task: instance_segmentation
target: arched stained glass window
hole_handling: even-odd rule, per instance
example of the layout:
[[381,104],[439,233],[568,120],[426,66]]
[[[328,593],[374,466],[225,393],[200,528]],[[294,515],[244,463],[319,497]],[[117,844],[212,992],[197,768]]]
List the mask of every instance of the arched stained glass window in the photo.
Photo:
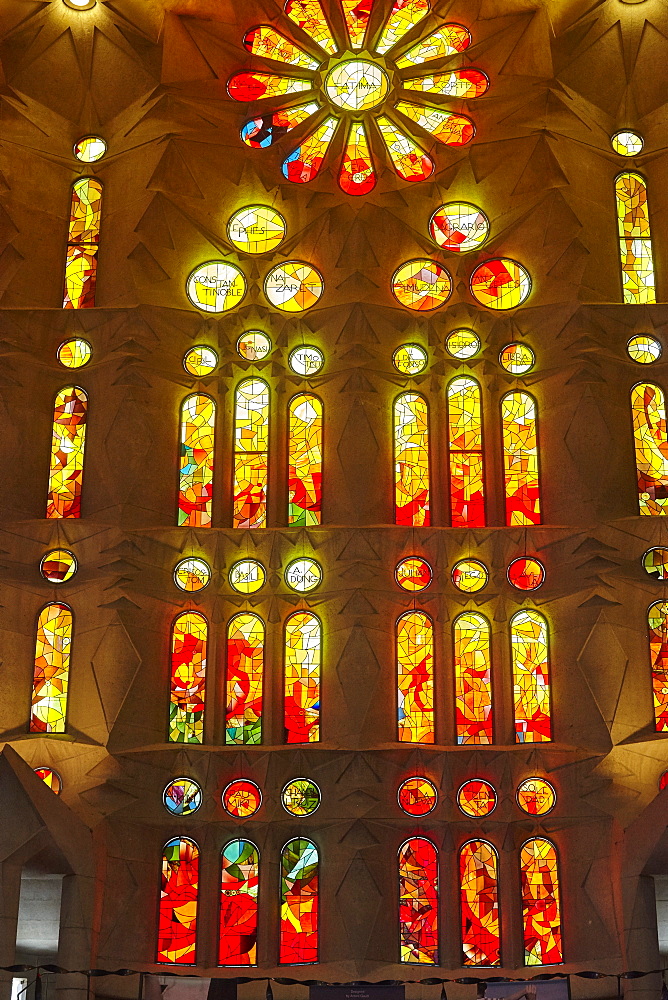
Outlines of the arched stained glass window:
[[162,964],[194,965],[196,961],[196,943],[199,869],[199,849],[197,844],[187,837],[171,839],[165,846],[163,851],[158,936],[157,963]]
[[665,393],[659,386],[649,383],[641,383],[633,387],[631,394],[632,411],[639,498],[640,515],[668,515],[668,433],[666,423]]
[[178,525],[188,527],[211,527],[216,407],[215,401],[206,395],[194,394],[185,399],[181,409],[180,438],[180,459],[178,517]]
[[650,606],[648,612],[649,642],[653,689],[653,698],[655,718],[655,728],[657,732],[668,732],[668,602],[656,602]]
[[237,388],[235,402],[234,461],[234,480],[233,493],[234,499],[233,528],[261,528],[266,526],[267,483],[268,476],[269,408],[269,388],[264,381],[254,378],[243,381]]
[[506,526],[541,524],[541,496],[539,472],[537,415],[537,402],[527,393],[518,391],[509,393],[501,400],[503,436],[506,520]]
[[423,396],[413,393],[405,393],[396,400],[394,407],[395,481],[395,520],[398,525],[427,526],[431,525],[430,512],[429,426],[428,405]]
[[90,308],[95,306],[96,281],[102,197],[102,185],[96,178],[82,177],[73,184],[69,224],[63,304],[63,308],[69,309]]
[[460,901],[463,966],[500,966],[500,935],[498,889],[498,856],[494,847],[486,841],[474,840],[462,845],[459,857],[460,881]]
[[462,744],[491,744],[493,739],[492,690],[490,636],[490,626],[486,618],[477,612],[467,611],[457,617],[453,624],[457,743]]
[[398,740],[404,742],[435,743],[434,714],[433,628],[432,619],[422,612],[414,611],[402,615],[398,620],[396,628],[398,684]]
[[221,856],[221,882],[218,965],[223,966],[256,966],[257,962],[258,885],[259,881],[259,851],[252,842],[245,840],[233,840],[224,847]]
[[320,738],[320,699],[322,630],[320,620],[314,614],[299,611],[290,616],[285,623],[285,667],[284,710],[285,742],[289,744],[318,742]]
[[525,965],[530,966],[560,964],[563,960],[560,896],[558,861],[556,849],[550,841],[540,838],[530,840],[522,847],[520,856],[525,952]]
[[485,527],[484,467],[481,390],[477,381],[469,377],[462,377],[450,381],[447,391],[451,526],[456,527]]
[[622,172],[615,180],[615,186],[624,302],[634,304],[650,304],[656,301],[654,268],[646,183],[642,176],[634,172]]
[[532,609],[522,609],[511,618],[510,624],[513,670],[516,743],[549,742],[552,738],[548,623],[543,615]]
[[399,903],[400,959],[401,963],[415,963],[423,965],[439,965],[438,932],[439,882],[438,871],[438,851],[432,842],[424,838],[416,837],[408,840],[400,847],[398,856],[399,876]]
[[262,716],[265,628],[262,619],[254,614],[242,613],[233,617],[228,624],[227,641],[226,718],[226,744],[260,744],[262,740]]
[[55,398],[46,518],[50,519],[77,518],[81,516],[81,499],[88,399],[85,391],[76,385],[61,389]]
[[293,398],[289,406],[289,423],[288,518],[289,524],[304,526],[320,524],[322,519],[323,405],[317,396],[306,393]]
[[201,613],[189,611],[179,615],[172,626],[171,645],[171,677],[169,742],[203,743],[208,627],[207,619]]
[[52,603],[43,608],[38,618],[34,667],[30,732],[43,734],[64,733],[66,729],[66,717],[73,622],[72,611],[66,604]]
[[317,846],[308,839],[297,838],[288,842],[283,849],[281,856],[281,902],[279,964],[308,964],[317,962],[319,949],[319,899],[318,895],[319,875],[319,858]]

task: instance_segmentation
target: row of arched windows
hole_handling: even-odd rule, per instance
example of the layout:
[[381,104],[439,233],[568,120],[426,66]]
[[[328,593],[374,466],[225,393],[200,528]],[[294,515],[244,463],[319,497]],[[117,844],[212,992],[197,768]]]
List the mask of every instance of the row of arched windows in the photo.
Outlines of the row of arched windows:
[[[397,854],[400,962],[439,966],[439,851],[431,840],[416,835],[403,843]],[[501,966],[501,944],[499,898],[499,855],[493,844],[479,838],[465,842],[459,850],[458,865],[462,966]],[[260,870],[260,851],[250,840],[237,839],[228,843],[221,852],[218,951],[219,966],[253,966],[257,964],[258,905]],[[319,852],[313,841],[298,837],[288,842],[281,851],[279,951],[279,964],[305,964],[319,961]],[[560,964],[563,960],[559,868],[555,844],[543,838],[531,838],[520,849],[521,895],[524,941],[524,961],[527,966]],[[163,849],[157,957],[157,962],[190,966],[197,963],[197,915],[199,896],[199,846],[188,837],[170,839]]]

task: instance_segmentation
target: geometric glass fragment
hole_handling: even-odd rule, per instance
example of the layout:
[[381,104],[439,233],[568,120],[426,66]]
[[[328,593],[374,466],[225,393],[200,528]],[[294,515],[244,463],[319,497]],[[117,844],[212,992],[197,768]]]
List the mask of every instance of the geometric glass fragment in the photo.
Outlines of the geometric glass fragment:
[[198,558],[187,558],[179,562],[174,569],[174,581],[177,587],[182,590],[189,593],[197,592],[203,589],[209,584],[211,577],[211,570],[207,563],[203,560]]
[[284,787],[281,794],[281,801],[284,808],[289,814],[299,817],[311,815],[319,807],[321,799],[320,789],[312,780],[304,778],[296,778],[287,783]]
[[90,308],[95,306],[95,298],[102,197],[102,185],[98,180],[86,176],[73,183],[66,261],[63,308],[68,309]]
[[420,373],[425,370],[428,362],[428,355],[425,349],[419,345],[413,344],[405,344],[395,350],[393,357],[393,363],[396,369],[403,374],[410,375],[415,375]]
[[237,249],[250,254],[262,254],[275,250],[285,238],[287,233],[287,226],[284,218],[272,208],[266,206],[254,205],[242,209],[233,214],[228,223],[228,236],[231,242]]
[[297,261],[289,261],[276,267],[270,271],[265,280],[265,294],[271,305],[285,312],[292,313],[303,312],[317,303],[324,291],[324,280],[319,272],[309,264]]
[[73,553],[68,550],[60,549],[49,551],[44,555],[40,563],[40,571],[43,578],[50,582],[59,584],[66,582],[72,578],[77,570],[77,561]]
[[402,39],[419,23],[428,15],[431,9],[430,0],[394,0],[392,8],[385,22],[382,33],[375,49],[379,54],[384,55]]
[[642,558],[642,565],[648,575],[658,580],[663,581],[668,580],[668,548],[660,547],[654,547],[646,551]]
[[465,50],[470,45],[472,40],[471,35],[467,28],[455,23],[444,23],[436,30],[421,40],[396,60],[396,66],[401,69],[451,55]]
[[309,183],[319,174],[328,150],[334,137],[339,121],[337,117],[330,116],[313,131],[302,139],[300,144],[285,159],[282,166],[282,171],[285,178],[293,183],[304,184]]
[[165,788],[163,794],[163,804],[168,813],[175,816],[189,816],[198,810],[202,803],[202,789],[196,782],[187,778],[174,778]]
[[322,7],[320,0],[286,0],[284,10],[285,14],[317,45],[330,55],[336,54],[336,45]]
[[648,614],[649,648],[652,676],[653,698],[656,732],[668,732],[668,602],[656,602],[649,607]]
[[485,587],[489,579],[489,573],[486,566],[478,560],[472,559],[465,559],[457,562],[452,569],[452,580],[455,586],[460,590],[466,593],[473,593],[477,592]]
[[481,342],[479,337],[470,329],[462,328],[450,332],[447,337],[445,343],[446,349],[450,355],[460,360],[467,360],[475,356],[479,351],[481,347]]
[[65,367],[72,369],[76,369],[85,366],[92,356],[92,350],[91,346],[87,341],[80,338],[74,338],[61,344],[57,353],[58,361]]
[[532,349],[528,345],[519,343],[512,343],[503,348],[499,356],[499,360],[502,367],[511,374],[516,375],[521,375],[526,373],[531,370],[535,363],[535,355]]
[[261,791],[255,783],[247,779],[238,779],[229,783],[224,790],[221,797],[223,807],[228,814],[238,819],[245,819],[255,814],[262,805],[262,796]]
[[648,364],[656,361],[662,356],[662,345],[658,339],[650,335],[638,335],[631,338],[627,345],[627,351],[632,360],[640,364]]
[[398,585],[408,592],[418,592],[427,588],[430,584],[432,580],[432,571],[430,566],[423,558],[412,556],[401,561],[397,566],[395,570],[395,578]]
[[417,105],[401,99],[395,106],[396,110],[429,133],[437,141],[447,146],[454,147],[460,147],[466,145],[472,141],[476,133],[475,125],[469,117],[461,114],[453,114],[445,109],[432,106]]
[[440,248],[449,251],[463,253],[478,249],[485,241],[489,235],[490,225],[488,219],[480,209],[468,203],[457,202],[443,205],[434,212],[429,223],[429,235]]
[[484,94],[489,88],[489,78],[479,69],[470,68],[451,71],[433,73],[429,76],[404,80],[401,85],[404,89],[454,98],[465,99],[474,99]]
[[323,570],[319,563],[311,558],[302,558],[291,561],[285,569],[284,578],[287,585],[293,590],[299,593],[307,593],[317,588],[323,580]]
[[232,264],[220,261],[210,261],[197,266],[188,277],[186,284],[186,293],[190,302],[200,310],[210,313],[219,313],[227,311],[240,304],[246,294],[247,288],[246,278],[239,268]]
[[545,570],[542,564],[538,560],[525,557],[521,557],[512,561],[507,570],[507,577],[512,586],[524,591],[531,591],[539,588],[545,580]]
[[435,164],[431,157],[389,119],[385,115],[376,119],[376,124],[397,173],[402,179],[411,182],[418,182],[425,181],[434,172]]
[[427,778],[414,777],[404,781],[398,789],[398,801],[402,810],[408,815],[421,817],[431,813],[437,804],[438,796],[436,787]]

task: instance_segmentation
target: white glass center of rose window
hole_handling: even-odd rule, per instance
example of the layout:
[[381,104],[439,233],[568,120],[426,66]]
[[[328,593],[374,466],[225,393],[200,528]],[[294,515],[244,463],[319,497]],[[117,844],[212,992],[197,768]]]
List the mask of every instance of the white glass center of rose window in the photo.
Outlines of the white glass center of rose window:
[[384,101],[390,89],[390,83],[387,74],[379,65],[363,60],[350,60],[334,67],[328,74],[325,81],[325,91],[330,101],[343,110],[354,112],[362,112],[376,107]]

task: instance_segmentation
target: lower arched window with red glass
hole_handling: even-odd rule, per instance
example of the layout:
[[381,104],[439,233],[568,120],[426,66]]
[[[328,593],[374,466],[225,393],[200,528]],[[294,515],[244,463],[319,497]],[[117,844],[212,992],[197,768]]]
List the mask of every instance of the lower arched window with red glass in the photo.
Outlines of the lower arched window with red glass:
[[402,844],[398,852],[400,957],[401,963],[414,963],[424,965],[439,965],[438,927],[439,884],[438,879],[438,851],[434,844],[426,838],[414,837]]
[[500,964],[500,935],[498,889],[498,855],[493,845],[483,840],[472,840],[462,845],[459,855],[460,901],[463,966],[496,966]]
[[157,964],[194,965],[196,960],[197,912],[198,908],[199,846],[191,839],[179,836],[169,841],[163,848],[159,913]]
[[309,839],[297,838],[290,841],[284,846],[281,856],[281,902],[279,948],[279,964],[309,964],[318,962],[319,946],[319,856],[317,846]]
[[535,838],[526,842],[521,850],[520,860],[524,937],[524,961],[526,966],[537,966],[563,963],[559,866],[556,848],[550,841],[542,838]]
[[259,875],[259,850],[252,842],[245,840],[233,840],[223,848],[221,859],[219,946],[218,965],[223,966],[255,966],[257,962],[258,889]]

